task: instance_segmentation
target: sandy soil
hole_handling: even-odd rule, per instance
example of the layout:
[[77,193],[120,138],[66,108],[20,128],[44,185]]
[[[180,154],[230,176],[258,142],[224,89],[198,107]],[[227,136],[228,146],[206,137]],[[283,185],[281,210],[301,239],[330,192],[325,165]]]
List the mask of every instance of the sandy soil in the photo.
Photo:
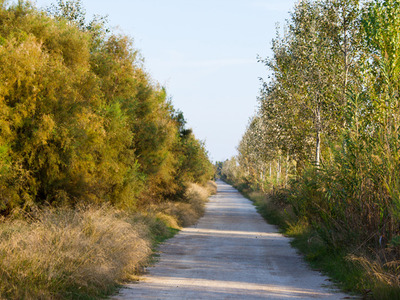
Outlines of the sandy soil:
[[328,279],[317,272],[310,269],[296,252],[289,244],[289,239],[278,233],[276,227],[266,223],[256,211],[253,205],[233,188],[219,180],[218,185],[218,193],[210,198],[206,214],[196,226],[184,229],[176,236],[168,241],[160,247],[160,260],[155,266],[148,269],[148,273],[141,282],[129,285],[121,290],[113,299],[342,299],[348,296],[339,292],[333,287]]

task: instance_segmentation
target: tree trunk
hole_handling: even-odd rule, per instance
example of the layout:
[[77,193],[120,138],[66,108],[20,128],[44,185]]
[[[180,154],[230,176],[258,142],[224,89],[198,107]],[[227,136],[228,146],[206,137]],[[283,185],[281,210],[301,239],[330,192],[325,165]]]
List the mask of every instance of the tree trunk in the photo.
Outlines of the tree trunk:
[[286,163],[285,178],[285,189],[287,186],[288,181],[289,169],[289,153],[287,153]]
[[270,161],[269,166],[269,173],[270,181],[272,181],[272,164]]
[[315,158],[315,162],[316,166],[319,166],[320,164],[321,143],[320,139],[321,125],[321,116],[320,107],[318,104],[316,115],[316,145]]
[[279,156],[277,164],[277,184],[279,184],[281,172],[280,156]]
[[264,185],[265,187],[264,181],[265,183],[265,166],[263,163],[261,170],[261,175],[260,173],[261,181],[261,189],[263,193],[265,192]]

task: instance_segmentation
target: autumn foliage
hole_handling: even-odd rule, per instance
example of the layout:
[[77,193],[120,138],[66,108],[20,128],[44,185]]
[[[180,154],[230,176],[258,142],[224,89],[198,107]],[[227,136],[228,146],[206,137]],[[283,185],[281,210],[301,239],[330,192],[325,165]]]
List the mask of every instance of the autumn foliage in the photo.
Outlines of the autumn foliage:
[[142,60],[129,37],[109,32],[102,17],[87,23],[79,1],[60,2],[47,12],[39,10],[28,2],[21,1],[15,5],[9,5],[0,0],[0,214],[8,214],[13,208],[20,207],[28,209],[38,205],[74,205],[84,202],[100,204],[107,203],[123,208],[133,208],[152,202],[159,202],[166,198],[179,200],[184,193],[188,182],[205,183],[212,175],[213,171],[203,144],[188,130],[184,128],[184,117],[172,105],[164,88],[158,85],[144,69]]

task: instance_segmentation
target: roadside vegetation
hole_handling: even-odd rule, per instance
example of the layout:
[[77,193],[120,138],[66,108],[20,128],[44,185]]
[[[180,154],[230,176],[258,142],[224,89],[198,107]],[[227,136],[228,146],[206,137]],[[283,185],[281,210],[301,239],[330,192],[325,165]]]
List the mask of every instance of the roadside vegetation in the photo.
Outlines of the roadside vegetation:
[[184,114],[174,108],[164,87],[156,83],[146,71],[140,53],[134,48],[132,39],[109,29],[105,18],[95,17],[89,22],[80,1],[59,1],[45,11],[37,8],[28,1],[18,1],[17,5],[0,0],[0,298],[13,299],[92,299],[112,293],[119,284],[134,279],[148,261],[156,243],[174,234],[180,227],[193,224],[202,215],[207,197],[215,191],[215,185],[209,181],[213,176],[214,170],[203,145],[185,125]]
[[162,206],[149,207],[146,211],[129,211],[117,209],[109,205],[92,205],[73,208],[65,207],[49,207],[28,213],[17,210],[5,220],[0,223],[0,298],[11,299],[88,299],[101,298],[114,292],[124,282],[137,280],[143,270],[151,261],[151,256],[158,243],[173,236],[181,227],[194,224],[204,211],[204,205],[209,195],[215,192],[215,185],[211,182],[207,187],[191,184],[186,194],[187,203],[165,201]]
[[400,299],[400,144],[399,134],[400,122],[400,2],[396,0],[371,0],[367,1],[345,0],[308,0],[297,3],[283,30],[279,30],[272,44],[273,57],[260,60],[271,74],[260,90],[258,111],[251,120],[238,148],[239,155],[217,165],[221,177],[256,199],[257,205],[266,218],[279,225],[286,234],[295,237],[293,244],[299,248],[313,265],[333,276],[346,290],[358,292],[375,299]]

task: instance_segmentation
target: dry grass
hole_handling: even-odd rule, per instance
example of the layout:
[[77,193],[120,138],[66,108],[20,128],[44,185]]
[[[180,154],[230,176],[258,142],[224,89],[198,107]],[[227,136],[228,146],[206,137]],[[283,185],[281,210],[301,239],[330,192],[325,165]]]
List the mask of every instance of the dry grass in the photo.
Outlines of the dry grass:
[[216,182],[212,181],[208,181],[206,185],[206,189],[208,190],[209,195],[213,195],[217,193],[217,186]]
[[205,187],[197,184],[189,184],[185,196],[186,202],[167,202],[152,208],[160,214],[160,212],[164,219],[166,215],[175,219],[178,227],[170,226],[173,228],[177,228],[189,226],[195,224],[200,217],[203,216],[205,209],[205,205],[210,195],[216,193],[216,184],[210,181]]
[[149,241],[140,234],[146,231],[143,224],[132,225],[124,214],[108,207],[96,208],[91,207],[84,209],[75,210],[67,209],[48,209],[35,215],[29,220],[10,220],[0,224],[0,298],[25,299],[43,299],[76,298],[84,297],[88,295],[99,296],[112,290],[119,281],[126,279],[138,269],[150,252]]
[[397,260],[393,260],[387,261],[386,259],[382,260],[378,255],[376,259],[367,258],[364,256],[360,256],[350,255],[346,258],[351,261],[356,262],[361,266],[365,273],[369,278],[369,285],[371,288],[368,292],[370,293],[369,298],[383,300],[400,299],[400,267],[399,269],[400,262]]
[[[390,266],[390,263],[384,263],[379,260],[373,260],[360,256],[348,255],[349,260],[357,262],[364,268],[371,278],[373,278],[379,282],[385,285],[393,286],[398,287],[399,285],[399,275],[396,276],[393,272],[389,272],[387,269],[388,266]],[[397,266],[399,262],[395,262]]]
[[379,251],[382,253],[376,253],[376,258],[372,259],[365,256],[350,255],[347,257],[350,261],[357,262],[368,276],[370,278],[372,291],[372,295],[374,299],[400,299],[400,262],[397,258],[390,255],[390,248]]
[[11,219],[0,219],[0,299],[73,299],[82,298],[89,299],[98,298],[113,292],[117,285],[127,280],[134,280],[136,275],[148,261],[152,243],[172,235],[169,228],[178,229],[182,226],[192,225],[204,214],[204,207],[209,195],[215,191],[214,184],[210,183],[205,187],[190,183],[185,196],[186,202],[167,202],[161,205],[148,208],[145,212],[128,214],[108,206],[98,207],[84,207],[76,209],[60,208],[47,209],[26,215],[16,213]]

